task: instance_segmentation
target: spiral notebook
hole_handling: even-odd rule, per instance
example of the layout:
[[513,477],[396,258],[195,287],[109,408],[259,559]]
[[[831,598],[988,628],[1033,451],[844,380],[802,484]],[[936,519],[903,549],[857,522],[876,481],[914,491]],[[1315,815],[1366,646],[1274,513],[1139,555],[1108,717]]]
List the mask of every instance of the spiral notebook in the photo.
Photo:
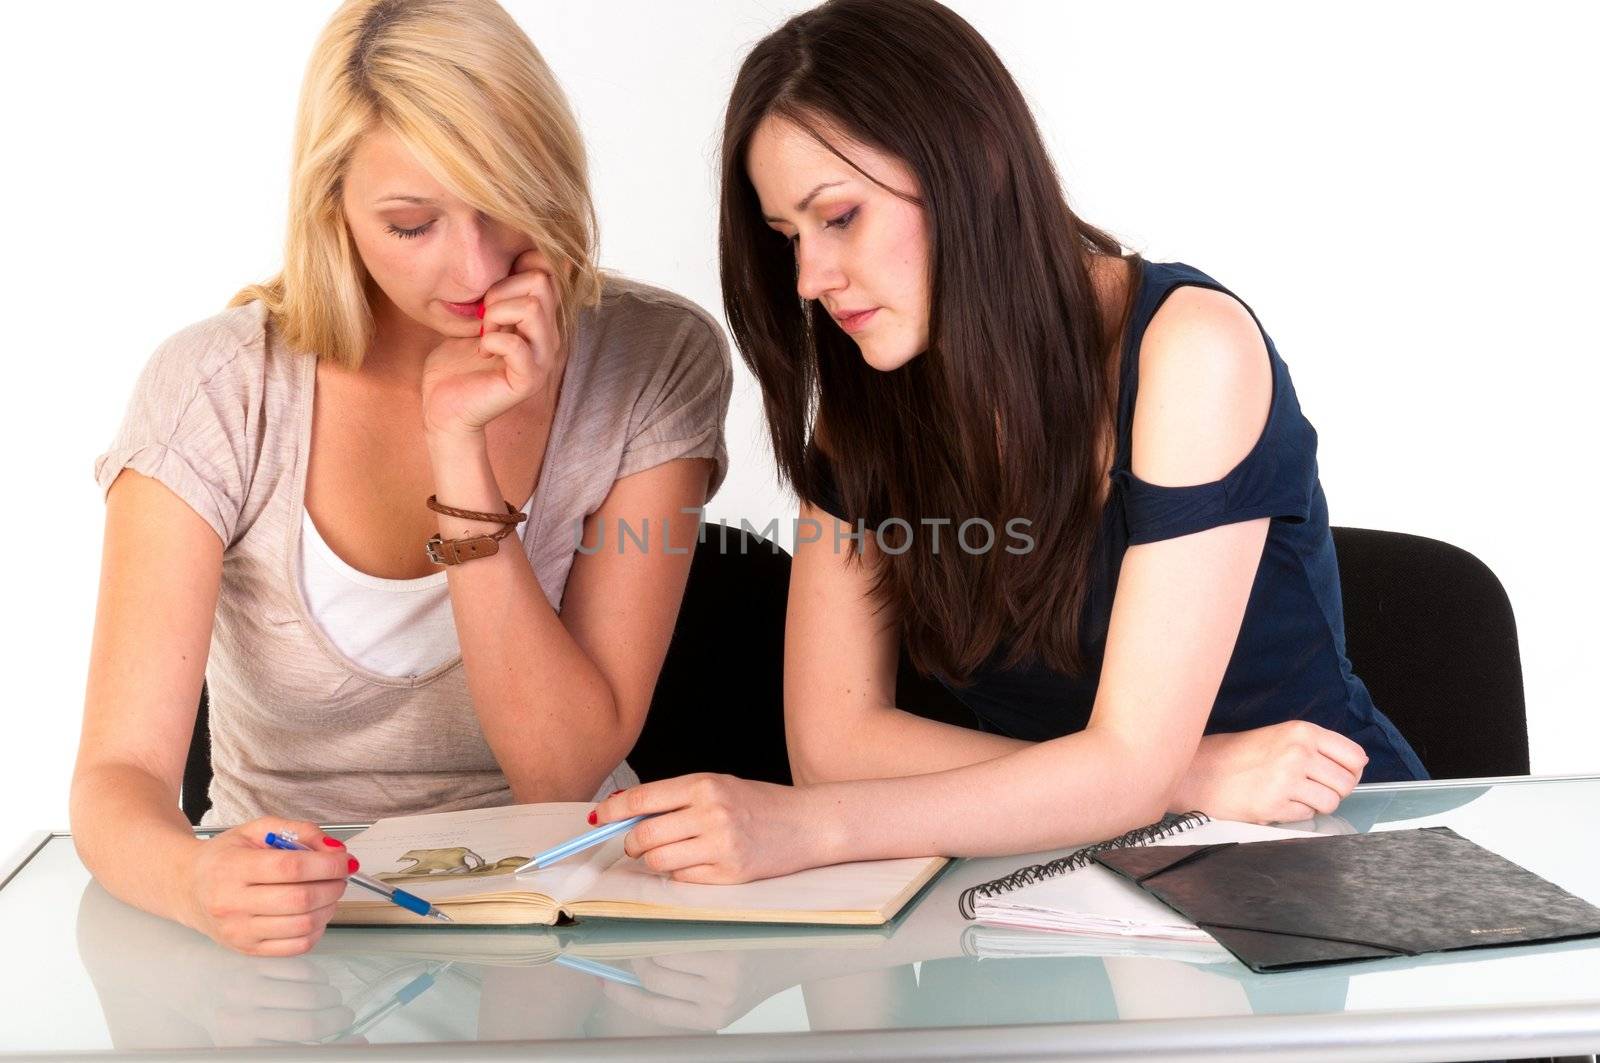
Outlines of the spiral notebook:
[[1097,854],[1111,850],[1146,846],[1223,844],[1315,836],[1314,833],[1224,820],[1214,820],[1200,812],[1168,816],[1158,822],[1093,845],[1086,846],[1047,861],[1024,866],[1008,875],[964,890],[958,901],[962,916],[985,924],[1015,929],[1206,944],[1215,942],[1211,935],[1128,880],[1092,862]]

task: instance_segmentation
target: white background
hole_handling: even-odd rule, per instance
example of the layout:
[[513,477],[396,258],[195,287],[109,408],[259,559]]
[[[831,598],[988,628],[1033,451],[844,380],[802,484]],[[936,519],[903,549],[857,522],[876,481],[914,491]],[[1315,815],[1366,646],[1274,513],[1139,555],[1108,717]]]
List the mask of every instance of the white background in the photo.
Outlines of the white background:
[[[1231,287],[1254,306],[1292,369],[1304,409],[1320,432],[1322,476],[1336,524],[1399,529],[1448,540],[1476,553],[1500,575],[1518,612],[1535,772],[1600,771],[1592,612],[1600,593],[1592,519],[1597,219],[1592,31],[1572,23],[1564,5],[970,2],[955,4],[995,46],[1031,99],[1077,210],[1153,259],[1190,261]],[[280,259],[290,135],[299,80],[313,41],[334,4],[30,4],[7,14],[8,56],[0,71],[8,147],[0,191],[0,284],[9,331],[0,433],[8,473],[0,500],[9,569],[0,643],[6,729],[0,760],[0,857],[32,830],[64,827],[94,607],[103,506],[90,467],[117,425],[134,379],[157,342],[216,310],[244,283],[272,275]],[[722,108],[740,56],[800,3],[508,3],[567,88],[589,142],[606,266],[678,290],[720,315],[715,262],[715,153]],[[763,524],[794,509],[774,480],[753,383],[741,367],[728,428],[734,467],[710,514]]]

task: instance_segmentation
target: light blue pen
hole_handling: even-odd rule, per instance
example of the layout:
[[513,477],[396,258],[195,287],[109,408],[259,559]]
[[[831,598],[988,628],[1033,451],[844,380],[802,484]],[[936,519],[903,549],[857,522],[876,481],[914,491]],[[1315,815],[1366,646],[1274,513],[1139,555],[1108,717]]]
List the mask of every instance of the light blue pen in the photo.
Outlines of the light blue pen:
[[532,870],[539,870],[567,857],[591,848],[627,831],[640,822],[660,813],[652,813],[631,817],[587,831],[561,844],[536,855],[532,859],[515,869],[514,874],[520,874]]
[[554,962],[570,969],[634,988],[643,989],[643,984],[638,977],[625,970],[585,958],[563,953],[557,956]]
[[[348,876],[350,882],[379,894],[394,903],[416,914],[448,922],[454,922],[450,917],[422,898],[365,875],[354,873]],[[311,851],[309,847],[299,842],[293,830],[275,833],[269,831],[264,838],[265,844],[271,847],[284,850]]]

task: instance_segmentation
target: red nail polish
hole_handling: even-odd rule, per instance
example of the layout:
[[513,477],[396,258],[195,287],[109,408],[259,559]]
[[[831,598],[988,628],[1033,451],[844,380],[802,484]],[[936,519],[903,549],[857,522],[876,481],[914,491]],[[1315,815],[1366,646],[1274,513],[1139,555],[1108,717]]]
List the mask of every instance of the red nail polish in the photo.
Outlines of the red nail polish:
[[479,335],[480,339],[484,334],[484,327],[480,325]]
[[615,796],[625,792],[625,788],[621,788],[613,791],[610,796]]
[[479,300],[476,307],[476,316],[480,319],[484,319],[486,310],[485,303]]
[[592,810],[587,817],[587,822],[591,825],[597,825],[597,812]]
[[324,837],[324,844],[332,848],[344,848],[344,843],[340,840],[333,837]]
[[359,862],[356,858],[352,857],[348,859],[348,872],[354,874],[359,868]]

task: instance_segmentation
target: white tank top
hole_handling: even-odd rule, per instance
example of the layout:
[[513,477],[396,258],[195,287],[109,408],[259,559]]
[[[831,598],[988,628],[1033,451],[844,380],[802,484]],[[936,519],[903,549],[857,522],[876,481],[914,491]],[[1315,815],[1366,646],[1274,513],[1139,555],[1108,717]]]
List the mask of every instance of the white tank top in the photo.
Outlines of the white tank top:
[[[460,654],[445,570],[415,579],[386,579],[363,573],[344,562],[322,539],[307,510],[302,508],[303,529],[300,539],[300,567],[302,588],[308,611],[330,642],[346,657],[367,670],[386,677],[405,678],[421,675]],[[515,534],[521,540],[527,521],[517,524]],[[531,511],[532,496],[522,512]]]

